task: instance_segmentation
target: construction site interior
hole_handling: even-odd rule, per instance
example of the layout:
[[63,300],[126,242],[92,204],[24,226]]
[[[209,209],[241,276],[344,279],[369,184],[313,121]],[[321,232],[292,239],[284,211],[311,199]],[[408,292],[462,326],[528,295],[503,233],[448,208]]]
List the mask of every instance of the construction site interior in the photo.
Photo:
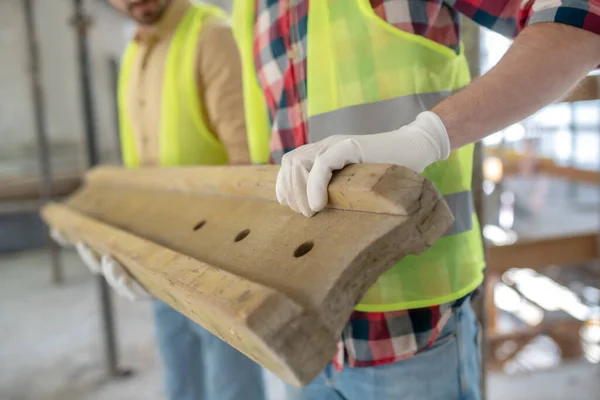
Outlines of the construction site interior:
[[[0,0],[0,237],[0,400],[164,399],[161,368],[148,305],[111,296],[107,310],[95,280],[72,249],[63,249],[49,240],[38,209],[48,201],[65,199],[80,186],[93,151],[101,164],[118,165],[120,157],[116,99],[119,59],[133,26],[102,0],[85,1],[51,0],[38,1]],[[483,326],[482,342],[485,397],[490,400],[538,399],[543,400],[596,400],[600,398],[600,135],[600,76],[591,74],[567,99],[544,108],[529,118],[492,135],[477,144],[474,177],[475,202],[486,245],[486,279],[475,308]],[[475,75],[489,70],[506,51],[511,41],[470,24],[465,27],[466,51]],[[281,381],[267,373],[269,395],[272,400],[284,399]],[[230,10],[231,1],[212,1]],[[26,2],[34,19],[28,21]]]

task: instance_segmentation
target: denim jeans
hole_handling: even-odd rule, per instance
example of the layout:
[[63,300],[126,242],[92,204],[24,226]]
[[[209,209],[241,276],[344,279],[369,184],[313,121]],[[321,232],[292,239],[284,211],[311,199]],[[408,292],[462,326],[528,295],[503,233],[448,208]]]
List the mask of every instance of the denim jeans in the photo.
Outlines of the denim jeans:
[[437,341],[428,349],[406,360],[374,367],[358,368],[345,367],[341,373],[336,371],[331,364],[312,382],[303,389],[288,388],[288,399],[321,400],[477,400],[481,399],[480,386],[480,364],[479,323],[468,301],[459,309],[454,311]]
[[169,400],[265,400],[263,375],[261,367],[226,343],[164,303],[156,300],[153,305],[156,334],[160,353],[164,367],[166,392]]

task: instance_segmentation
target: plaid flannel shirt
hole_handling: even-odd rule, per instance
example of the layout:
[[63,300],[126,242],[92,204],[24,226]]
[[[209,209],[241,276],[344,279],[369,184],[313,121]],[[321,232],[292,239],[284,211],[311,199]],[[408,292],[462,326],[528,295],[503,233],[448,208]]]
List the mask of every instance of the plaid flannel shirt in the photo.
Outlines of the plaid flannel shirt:
[[[259,81],[265,96],[271,120],[271,162],[279,163],[283,154],[307,143],[306,41],[309,0],[255,0],[256,4],[254,58]],[[370,0],[375,13],[388,23],[401,30],[423,36],[457,51],[461,39],[460,22],[461,15],[467,16],[479,24],[506,36],[513,37],[528,24],[540,22],[557,22],[600,33],[600,0]],[[387,312],[354,312],[343,331],[334,363],[339,370],[346,363],[352,367],[376,366],[408,358],[426,349],[435,342],[454,309],[460,307],[472,294],[452,302],[425,308]]]

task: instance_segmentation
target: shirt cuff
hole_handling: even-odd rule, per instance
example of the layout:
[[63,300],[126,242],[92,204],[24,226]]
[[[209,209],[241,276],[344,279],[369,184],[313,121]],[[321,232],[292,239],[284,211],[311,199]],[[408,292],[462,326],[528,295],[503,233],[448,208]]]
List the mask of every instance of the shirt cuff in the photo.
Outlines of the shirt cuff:
[[[530,25],[542,22],[553,22],[568,25],[586,30],[600,35],[600,11],[594,12],[586,9],[581,6],[569,6],[567,1],[562,4],[568,4],[556,7],[546,7],[535,10],[536,6],[534,4],[532,13],[527,24]],[[583,2],[585,6],[589,3]]]

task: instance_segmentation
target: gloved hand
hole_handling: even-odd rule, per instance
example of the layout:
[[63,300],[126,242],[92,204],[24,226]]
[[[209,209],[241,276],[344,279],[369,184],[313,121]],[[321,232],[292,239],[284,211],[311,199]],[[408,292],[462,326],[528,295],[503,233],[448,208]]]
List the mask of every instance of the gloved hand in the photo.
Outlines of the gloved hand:
[[276,185],[276,196],[280,204],[287,205],[295,211],[310,216],[324,208],[328,201],[327,188],[333,172],[349,164],[364,163],[389,163],[408,167],[420,173],[429,165],[436,161],[446,159],[450,152],[450,143],[443,121],[435,114],[429,111],[420,113],[412,123],[390,132],[367,135],[337,135],[312,144],[302,146],[287,154],[283,158]]
[[137,283],[122,266],[109,255],[103,255],[100,260],[84,242],[77,242],[75,246],[78,254],[83,262],[93,274],[97,275],[102,274],[110,286],[120,295],[127,298],[131,301],[143,300],[151,298],[150,294]]
[[100,262],[98,258],[86,244],[82,242],[77,242],[75,246],[78,254],[80,258],[90,271],[92,274],[97,275],[102,273]]
[[62,247],[72,247],[73,245],[59,230],[55,228],[51,228],[49,232],[49,234],[50,238],[56,242],[56,243]]
[[119,294],[127,298],[132,301],[151,299],[151,295],[128,273],[122,265],[121,265],[109,255],[103,255],[101,261],[101,268],[105,278],[109,285]]

